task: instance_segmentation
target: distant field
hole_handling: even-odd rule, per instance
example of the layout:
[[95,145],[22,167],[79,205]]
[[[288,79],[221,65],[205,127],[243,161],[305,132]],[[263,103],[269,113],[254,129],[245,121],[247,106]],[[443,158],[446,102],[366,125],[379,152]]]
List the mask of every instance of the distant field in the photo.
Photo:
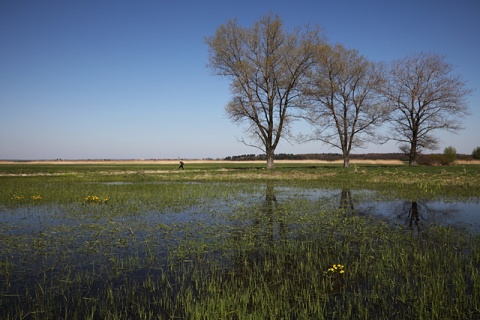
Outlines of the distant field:
[[[75,165],[79,165],[83,166],[87,165],[100,166],[105,165],[112,166],[131,165],[136,166],[149,165],[165,165],[178,166],[180,160],[170,160],[165,160],[66,160],[62,161],[58,160],[38,160],[26,161],[0,160],[0,165],[46,165],[50,166]],[[266,165],[266,160],[260,160],[231,161],[225,160],[211,160],[195,159],[189,160],[187,159],[183,161],[187,167],[191,165],[203,165],[207,164],[216,165],[239,166]],[[384,159],[375,160],[371,159],[350,159],[350,165],[377,165],[382,166],[386,165],[399,166],[403,165],[407,167],[407,161]],[[323,160],[275,160],[275,164],[281,166],[308,164],[315,165],[323,165],[328,164],[341,166],[344,160],[335,160],[331,161]],[[453,165],[480,165],[480,160],[456,160]]]
[[[180,160],[67,160],[63,161],[49,160],[16,161],[4,160],[0,160],[0,164],[19,164],[23,163],[28,164],[178,164]],[[263,160],[247,161],[208,160],[193,159],[191,160],[182,160],[186,163],[220,163],[218,164],[227,163],[234,163],[238,164],[245,163],[267,163]],[[275,163],[342,163],[342,160],[331,161],[319,160],[275,160]],[[350,160],[351,163],[368,163],[391,164],[397,165],[405,163],[399,160]]]
[[[0,162],[0,178],[32,177],[56,177],[59,181],[69,181],[73,178],[82,181],[102,180],[129,181],[251,181],[291,181],[296,183],[307,182],[311,186],[313,182],[318,186],[340,188],[385,190],[407,198],[417,198],[425,194],[429,198],[435,196],[471,197],[480,195],[480,166],[474,162],[466,162],[470,165],[460,164],[449,166],[420,166],[411,167],[399,160],[351,160],[351,168],[343,169],[341,161],[301,160],[277,160],[274,170],[267,170],[265,161],[186,160],[185,161],[185,170],[178,170],[178,160],[122,160],[120,161],[43,161],[21,162]],[[51,179],[44,182],[57,181]],[[28,186],[33,182],[29,179]],[[8,192],[3,196],[8,198]]]

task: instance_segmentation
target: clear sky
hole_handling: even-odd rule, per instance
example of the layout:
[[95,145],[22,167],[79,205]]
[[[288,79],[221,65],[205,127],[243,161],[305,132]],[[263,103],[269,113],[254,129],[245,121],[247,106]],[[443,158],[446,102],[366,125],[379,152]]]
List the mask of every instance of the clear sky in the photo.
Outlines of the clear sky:
[[[242,25],[249,26],[267,13],[279,14],[287,28],[300,27],[308,23],[322,26],[330,42],[337,42],[354,49],[374,61],[388,61],[423,51],[443,55],[474,91],[468,99],[471,115],[462,122],[465,129],[456,134],[437,132],[441,141],[439,153],[447,146],[454,146],[458,153],[470,154],[475,147],[480,146],[480,0],[339,0],[333,1],[307,0],[215,0],[176,1],[90,0],[75,1],[55,0],[1,0],[0,5],[0,159],[64,159],[217,158],[248,153],[261,153],[258,149],[247,147],[238,141],[244,131],[227,119],[223,108],[230,99],[229,84],[226,79],[215,77],[208,67],[208,49],[203,38],[213,35],[217,27],[230,19],[237,18]],[[309,153],[340,152],[319,143],[292,145],[285,141],[277,149],[277,153]],[[372,145],[365,149],[355,149],[353,153],[376,152],[399,152],[395,143],[381,146]]]

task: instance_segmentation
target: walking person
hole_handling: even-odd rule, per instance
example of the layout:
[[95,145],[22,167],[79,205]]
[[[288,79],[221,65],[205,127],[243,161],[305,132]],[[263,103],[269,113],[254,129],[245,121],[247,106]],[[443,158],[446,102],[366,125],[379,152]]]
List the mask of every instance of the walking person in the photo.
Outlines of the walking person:
[[180,161],[180,164],[178,169],[180,169],[184,170],[184,162],[182,161]]

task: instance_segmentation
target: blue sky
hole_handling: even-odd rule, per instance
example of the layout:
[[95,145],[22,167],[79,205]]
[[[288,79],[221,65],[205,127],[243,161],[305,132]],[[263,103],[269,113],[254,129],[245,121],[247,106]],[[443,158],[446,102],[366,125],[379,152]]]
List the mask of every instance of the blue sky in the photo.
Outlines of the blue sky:
[[[454,146],[458,153],[470,154],[475,147],[480,146],[480,0],[420,0],[388,1],[384,0],[292,1],[279,0],[209,1],[85,0],[81,1],[47,0],[2,0],[0,8],[0,159],[64,159],[216,158],[260,151],[238,142],[244,131],[226,118],[224,107],[230,98],[228,80],[213,75],[207,67],[209,53],[203,38],[213,35],[217,27],[230,19],[237,18],[242,25],[249,26],[267,13],[279,14],[287,28],[300,27],[309,23],[323,28],[330,42],[339,43],[354,49],[374,61],[388,61],[423,51],[443,55],[474,91],[468,99],[471,115],[462,122],[465,129],[457,134],[438,132],[437,136],[441,139],[440,152],[447,146]],[[340,152],[319,143],[296,145],[283,141],[277,149],[277,153],[307,153]],[[371,145],[365,149],[355,149],[354,153],[375,152],[398,152],[398,147],[394,143],[381,146]],[[310,128],[299,123],[295,130],[302,131]]]

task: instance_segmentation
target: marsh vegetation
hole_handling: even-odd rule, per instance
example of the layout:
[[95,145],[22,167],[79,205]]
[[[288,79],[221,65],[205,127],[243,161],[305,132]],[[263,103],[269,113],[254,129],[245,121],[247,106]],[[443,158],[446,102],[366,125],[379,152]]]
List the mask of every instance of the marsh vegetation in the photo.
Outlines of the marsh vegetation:
[[[480,193],[480,166],[454,166],[445,168],[355,165],[346,170],[337,165],[278,164],[275,170],[264,170],[262,164],[233,163],[203,164],[187,165],[184,171],[175,170],[177,165],[108,164],[100,165],[40,165],[20,164],[0,165],[0,312],[5,319],[366,319],[374,318],[415,319],[471,319],[480,317],[480,240],[478,232],[457,224],[441,223],[425,214],[428,204],[459,202],[477,206]],[[374,214],[374,203],[395,203],[378,211],[403,212],[402,219],[388,219],[386,215]]]

